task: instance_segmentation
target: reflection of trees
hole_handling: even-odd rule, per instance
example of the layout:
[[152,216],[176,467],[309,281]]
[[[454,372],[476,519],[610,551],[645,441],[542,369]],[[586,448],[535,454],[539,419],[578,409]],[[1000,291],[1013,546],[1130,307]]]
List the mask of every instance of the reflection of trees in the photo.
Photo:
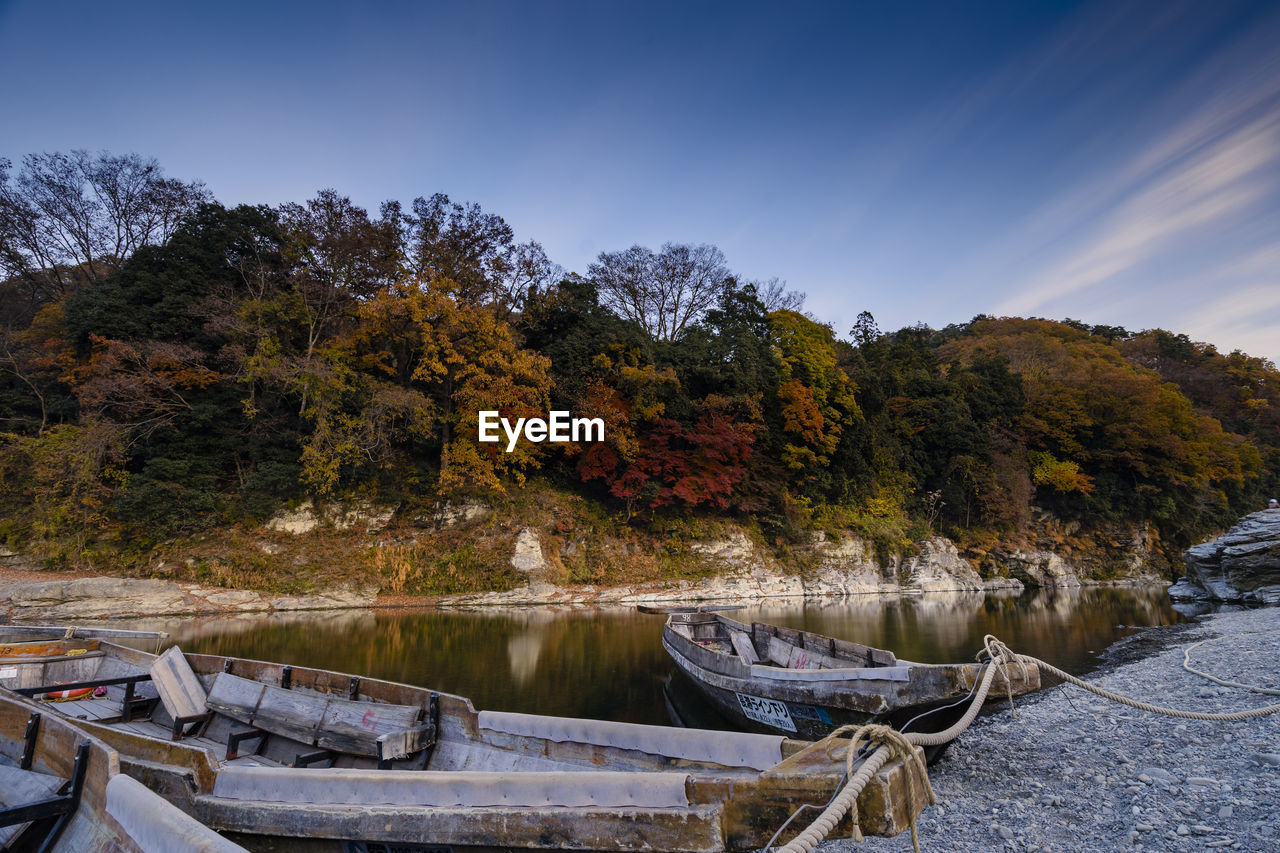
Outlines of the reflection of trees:
[[[673,667],[660,645],[663,617],[627,609],[507,608],[467,611],[347,611],[183,620],[135,620],[126,627],[166,631],[188,651],[240,656],[336,670],[423,686],[472,698],[477,708],[666,724],[660,681]],[[1095,653],[1126,633],[1121,626],[1170,624],[1182,618],[1171,609],[1162,588],[1039,590],[1012,596],[962,592],[765,602],[733,613],[734,618],[782,624],[891,649],[903,659],[931,662],[970,661],[986,633],[996,634],[1015,648],[1078,672],[1088,666]]]
[[767,604],[742,610],[735,618],[777,623],[893,650],[902,659],[934,663],[968,661],[981,647],[983,635],[993,633],[1019,651],[1041,657],[1071,671],[1087,669],[1093,655],[1126,634],[1124,626],[1168,625],[1183,618],[1170,608],[1163,587],[1037,589],[1017,595],[988,595],[959,592],[821,602],[812,601],[788,608]]

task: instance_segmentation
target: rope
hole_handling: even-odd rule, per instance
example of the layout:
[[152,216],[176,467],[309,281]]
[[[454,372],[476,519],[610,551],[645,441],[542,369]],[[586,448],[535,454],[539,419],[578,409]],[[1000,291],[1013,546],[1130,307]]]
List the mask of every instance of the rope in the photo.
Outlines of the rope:
[[[1034,667],[1097,695],[1141,710],[1179,718],[1209,721],[1236,721],[1280,712],[1280,703],[1244,711],[1215,714],[1185,711],[1139,701],[1088,683],[1040,659],[1014,653],[1001,640],[987,634],[977,660],[987,663],[977,690],[966,713],[949,728],[937,733],[901,732],[884,725],[842,726],[823,739],[828,756],[834,758],[835,739],[849,731],[855,732],[844,752],[846,764],[846,784],[810,825],[787,844],[778,849],[778,853],[809,853],[824,840],[848,812],[853,817],[853,840],[862,841],[856,806],[857,798],[873,776],[893,757],[903,761],[904,765],[918,767],[929,803],[934,804],[935,798],[926,767],[914,747],[946,744],[956,738],[969,727],[981,709],[997,672],[1004,677],[1012,712],[1012,682],[1008,668],[1015,663],[1025,677],[1028,667]],[[1222,684],[1269,693],[1280,692],[1222,681],[1192,668],[1188,665],[1189,654],[1199,643],[1184,653],[1184,668]],[[914,809],[909,819],[914,853],[920,852]],[[853,767],[854,760],[874,743],[878,745],[855,773]]]
[[1280,704],[1273,704],[1243,711],[1226,713],[1206,713],[1186,711],[1166,707],[1131,699],[1120,694],[1092,685],[1053,666],[1037,659],[1032,658],[1040,669],[1095,694],[1119,703],[1142,710],[1176,718],[1206,721],[1238,721],[1280,712]]
[[1213,638],[1195,643],[1184,650],[1183,668],[1187,671],[1211,681],[1224,686],[1242,689],[1262,694],[1273,695],[1280,695],[1280,690],[1222,679],[1190,666],[1190,655],[1192,651],[1203,644],[1220,638]]

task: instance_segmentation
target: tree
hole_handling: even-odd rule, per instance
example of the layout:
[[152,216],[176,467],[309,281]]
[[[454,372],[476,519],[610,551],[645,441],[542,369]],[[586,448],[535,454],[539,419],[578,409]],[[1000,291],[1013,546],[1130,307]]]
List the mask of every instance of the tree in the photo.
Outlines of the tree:
[[658,254],[638,244],[619,252],[602,252],[588,270],[588,275],[598,288],[602,303],[626,319],[636,323],[652,338],[659,341],[672,341],[718,301],[733,284],[723,253],[715,246],[666,243]]
[[548,259],[542,247],[537,242],[516,243],[513,230],[500,215],[485,212],[476,203],[462,204],[451,201],[446,194],[438,193],[428,198],[419,197],[412,202],[411,212],[406,214],[398,202],[387,202],[382,209],[382,219],[398,226],[409,274],[421,280],[446,279],[455,283],[457,299],[463,302],[491,306],[503,317],[520,310],[530,295],[543,292],[563,277],[563,270]]
[[36,434],[44,433],[52,416],[63,418],[73,416],[75,404],[66,382],[74,365],[74,353],[66,338],[63,320],[64,308],[62,302],[52,302],[42,307],[25,329],[0,329],[0,371],[10,374],[17,382],[15,391],[0,409],[7,415],[6,419],[15,424],[33,422],[30,403],[34,399],[39,418]]
[[1130,344],[1124,339],[1046,320],[982,319],[941,348],[945,356],[966,365],[981,355],[1001,356],[1021,378],[1027,404],[1017,422],[1025,437],[1040,502],[1068,516],[1155,521],[1171,541],[1188,544],[1195,536],[1236,516],[1230,505],[1257,476],[1261,463],[1257,449],[1238,436],[1225,431],[1218,420],[1196,412],[1189,398],[1155,373],[1126,361],[1119,348]]
[[806,296],[803,292],[796,290],[786,290],[786,282],[775,277],[766,281],[749,283],[767,313],[782,310],[802,312]]
[[793,311],[778,311],[769,315],[778,366],[777,398],[780,405],[784,441],[780,457],[788,468],[814,481],[820,480],[845,431],[861,419],[853,384],[838,364],[834,336],[830,328]]
[[[314,373],[317,347],[350,318],[357,300],[371,296],[394,280],[399,270],[399,236],[393,221],[370,222],[367,212],[331,189],[326,189],[304,205],[286,204],[281,207],[281,220],[285,236],[285,258],[291,270],[292,292],[304,323],[305,338],[302,351],[297,354],[293,368],[301,378]],[[299,413],[306,411],[308,391],[305,380],[301,385]]]
[[502,491],[505,476],[523,482],[523,472],[537,466],[540,445],[520,441],[510,454],[497,444],[478,442],[478,411],[495,409],[505,418],[544,416],[548,409],[550,385],[550,360],[518,345],[509,326],[499,318],[492,307],[479,306],[458,298],[456,284],[446,279],[408,282],[395,290],[405,300],[416,331],[418,355],[411,378],[436,402],[441,440],[439,485],[443,492]]
[[200,182],[186,183],[165,177],[157,161],[134,154],[114,155],[104,152],[94,155],[78,150],[70,153],[28,154],[16,179],[9,179],[10,161],[0,159],[0,273],[23,282],[33,305],[63,296],[85,281],[99,281],[142,246],[164,244],[186,216],[211,197]]

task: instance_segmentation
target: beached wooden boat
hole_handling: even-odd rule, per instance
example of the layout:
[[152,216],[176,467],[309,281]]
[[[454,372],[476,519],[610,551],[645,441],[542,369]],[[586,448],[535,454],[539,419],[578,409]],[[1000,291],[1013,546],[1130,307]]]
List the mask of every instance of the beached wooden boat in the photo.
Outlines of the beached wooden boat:
[[[839,788],[845,768],[820,745],[777,736],[478,711],[467,699],[416,687],[304,667],[168,650],[159,657],[102,641],[72,656],[0,664],[17,672],[0,679],[1,686],[35,698],[57,689],[105,686],[107,696],[43,705],[70,717],[119,752],[121,768],[201,821],[253,849],[430,850],[458,847],[600,850],[716,851],[760,848],[801,804],[822,805]],[[859,800],[859,823],[864,833],[893,836],[906,829],[925,803],[919,771],[895,761],[881,770]]]
[[[663,645],[674,661],[721,714],[740,728],[817,739],[841,725],[879,721],[914,731],[941,731],[961,716],[967,708],[966,698],[980,678],[982,664],[928,665],[899,660],[892,652],[825,636],[760,623],[744,624],[712,610],[671,612],[663,630]],[[1010,672],[1014,696],[1039,689],[1039,673],[1035,667],[1015,668]],[[988,697],[992,702],[1008,695],[1006,680],[998,674]]]
[[184,853],[188,851],[208,853],[245,853],[243,848],[217,835],[135,780],[119,773],[119,754],[107,744],[39,704],[15,696],[0,694],[0,850],[59,851],[63,853]]

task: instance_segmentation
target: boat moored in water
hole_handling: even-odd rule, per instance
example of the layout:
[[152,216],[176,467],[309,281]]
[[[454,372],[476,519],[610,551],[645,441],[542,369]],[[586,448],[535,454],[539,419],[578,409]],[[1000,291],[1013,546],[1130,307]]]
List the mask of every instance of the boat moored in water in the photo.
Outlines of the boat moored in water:
[[[984,664],[923,664],[900,660],[890,651],[812,633],[756,622],[746,625],[710,608],[670,612],[663,631],[663,646],[679,668],[723,716],[743,729],[818,740],[840,725],[876,722],[917,731],[938,732],[950,726],[968,708],[965,700],[980,679]],[[1040,688],[1039,673],[1035,667],[1014,667],[997,674],[987,701],[1008,697],[1010,681],[1014,697]]]
[[[212,655],[184,655],[175,647],[158,656],[100,641],[69,656],[5,663],[0,686],[34,698],[52,691],[105,687],[107,696],[45,704],[50,711],[65,714],[120,753],[120,767],[200,821],[251,848],[318,850],[378,849],[503,848],[601,850],[718,851],[762,848],[800,805],[825,803],[842,784],[845,767],[821,745],[778,735],[711,731],[476,710],[467,699],[428,689],[317,669]],[[906,830],[926,799],[917,768],[895,761],[881,769],[859,799],[858,820],[863,833],[891,836]]]

